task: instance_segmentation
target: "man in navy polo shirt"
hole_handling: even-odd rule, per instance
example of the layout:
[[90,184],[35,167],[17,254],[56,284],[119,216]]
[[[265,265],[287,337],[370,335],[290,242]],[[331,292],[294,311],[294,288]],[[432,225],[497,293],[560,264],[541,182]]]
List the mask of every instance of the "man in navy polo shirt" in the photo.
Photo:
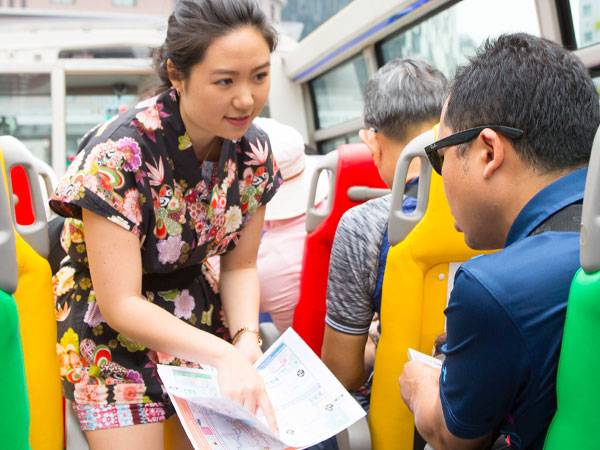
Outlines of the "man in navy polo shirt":
[[507,447],[521,449],[542,449],[548,426],[556,409],[555,380],[570,281],[579,266],[579,239],[578,228],[587,164],[595,132],[600,122],[600,107],[594,85],[581,61],[554,43],[524,34],[512,34],[485,43],[468,65],[458,71],[442,114],[440,140],[426,149],[434,168],[442,174],[446,193],[457,228],[463,231],[467,244],[474,249],[504,249],[496,253],[475,258],[462,265],[457,274],[447,310],[447,340],[443,350],[446,356],[441,372],[417,362],[408,362],[400,378],[401,395],[415,416],[416,428],[435,450],[488,448],[500,437]]

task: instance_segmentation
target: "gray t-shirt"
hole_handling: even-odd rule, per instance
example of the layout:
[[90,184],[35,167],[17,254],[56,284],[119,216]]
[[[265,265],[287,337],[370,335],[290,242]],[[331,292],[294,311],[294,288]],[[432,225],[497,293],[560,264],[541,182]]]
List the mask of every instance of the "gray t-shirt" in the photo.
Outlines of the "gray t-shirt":
[[391,199],[391,194],[386,196],[368,201],[345,212],[339,223],[334,240],[330,261],[327,291],[327,306],[326,323],[337,331],[349,334],[359,335],[368,333],[374,313],[373,297],[377,282],[380,248],[388,221]]

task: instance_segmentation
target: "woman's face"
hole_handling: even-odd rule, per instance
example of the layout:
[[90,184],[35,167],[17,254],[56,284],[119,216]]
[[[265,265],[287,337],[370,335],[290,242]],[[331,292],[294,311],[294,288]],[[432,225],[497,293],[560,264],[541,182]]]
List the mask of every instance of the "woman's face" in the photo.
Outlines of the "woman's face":
[[180,107],[183,120],[189,133],[193,140],[209,140],[216,136],[233,140],[241,138],[249,128],[253,119],[259,114],[267,101],[270,84],[270,50],[267,42],[259,31],[250,25],[236,29],[212,42],[208,48],[202,61],[191,68],[189,76],[186,80],[172,80],[174,86],[180,93]]

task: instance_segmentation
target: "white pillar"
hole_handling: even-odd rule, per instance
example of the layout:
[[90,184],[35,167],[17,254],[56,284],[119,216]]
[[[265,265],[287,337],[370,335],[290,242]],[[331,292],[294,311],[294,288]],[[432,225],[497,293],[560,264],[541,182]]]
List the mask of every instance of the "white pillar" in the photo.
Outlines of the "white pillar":
[[52,167],[59,178],[64,174],[66,166],[66,126],[65,122],[66,118],[66,91],[65,72],[63,67],[59,66],[55,66],[52,70],[51,75],[51,92],[52,114],[52,128],[51,159]]
[[303,97],[301,85],[293,82],[286,76],[282,64],[282,58],[279,51],[273,54],[271,60],[271,83],[270,100],[269,104],[271,117],[293,127],[303,135],[305,142],[308,142],[309,137],[308,128],[305,115],[303,111]]

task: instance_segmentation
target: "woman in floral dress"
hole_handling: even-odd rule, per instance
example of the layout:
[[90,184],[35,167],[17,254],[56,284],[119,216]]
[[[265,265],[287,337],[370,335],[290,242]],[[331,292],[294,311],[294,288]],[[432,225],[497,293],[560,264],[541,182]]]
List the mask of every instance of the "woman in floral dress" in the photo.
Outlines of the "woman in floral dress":
[[[68,254],[55,278],[56,311],[58,323],[58,351],[65,395],[71,402],[92,449],[162,449],[164,421],[175,412],[157,376],[156,364],[195,365],[208,364],[218,369],[221,391],[253,412],[261,408],[274,429],[277,425],[261,379],[251,365],[260,355],[258,332],[258,287],[256,259],[265,206],[281,183],[266,134],[250,124],[264,106],[269,92],[269,61],[277,36],[252,0],[185,0],[177,2],[157,66],[164,85],[160,94],[87,133],[77,155],[51,199],[51,207],[66,218],[60,242]],[[218,287],[206,259],[221,254],[221,273]],[[229,344],[229,329],[234,338]]]

